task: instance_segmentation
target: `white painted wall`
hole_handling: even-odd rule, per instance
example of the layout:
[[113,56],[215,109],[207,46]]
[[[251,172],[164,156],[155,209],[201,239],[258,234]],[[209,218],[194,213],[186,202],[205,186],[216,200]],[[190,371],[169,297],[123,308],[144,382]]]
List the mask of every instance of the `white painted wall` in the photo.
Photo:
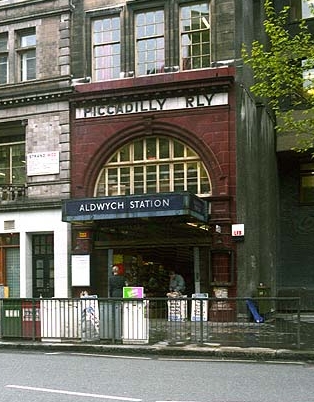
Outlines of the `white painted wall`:
[[[20,297],[32,297],[32,253],[31,234],[54,233],[54,253],[55,297],[69,297],[69,262],[70,238],[70,224],[61,221],[62,216],[61,209],[51,209],[49,210],[29,211],[3,212],[0,216],[0,233],[20,233]],[[4,221],[15,221],[15,229],[6,231],[4,229]]]

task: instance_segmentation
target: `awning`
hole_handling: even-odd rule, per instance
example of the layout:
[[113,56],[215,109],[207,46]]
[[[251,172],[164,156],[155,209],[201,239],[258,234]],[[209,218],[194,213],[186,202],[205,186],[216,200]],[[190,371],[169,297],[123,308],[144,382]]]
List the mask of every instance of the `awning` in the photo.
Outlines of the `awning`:
[[66,222],[84,221],[105,220],[135,218],[164,217],[171,216],[187,216],[195,219],[200,222],[206,223],[208,220],[208,207],[206,202],[193,194],[186,192],[180,193],[166,193],[150,194],[93,198],[64,200],[62,207],[62,220]]

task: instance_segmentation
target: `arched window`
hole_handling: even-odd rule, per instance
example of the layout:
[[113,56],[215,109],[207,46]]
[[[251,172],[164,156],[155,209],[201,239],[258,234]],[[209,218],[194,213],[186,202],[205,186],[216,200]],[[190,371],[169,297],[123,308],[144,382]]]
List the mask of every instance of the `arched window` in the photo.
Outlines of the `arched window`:
[[101,171],[98,177],[95,188],[95,197],[118,195],[146,194],[165,192],[174,192],[187,191],[202,196],[211,194],[211,190],[210,179],[204,166],[198,155],[190,148],[181,142],[165,137],[155,137],[143,138],[139,139],[120,148],[111,158]]

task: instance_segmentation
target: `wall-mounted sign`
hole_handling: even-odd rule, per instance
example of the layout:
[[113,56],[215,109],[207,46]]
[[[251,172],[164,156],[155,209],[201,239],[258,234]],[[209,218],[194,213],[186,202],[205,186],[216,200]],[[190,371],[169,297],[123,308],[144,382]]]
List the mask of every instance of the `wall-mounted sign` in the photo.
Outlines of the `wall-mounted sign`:
[[72,255],[71,257],[72,279],[72,286],[90,286],[90,255]]
[[232,237],[243,237],[244,235],[244,224],[233,224],[232,227]]
[[50,152],[40,152],[27,154],[27,175],[30,176],[40,175],[59,174],[59,151],[52,151]]
[[[207,321],[208,319],[208,293],[195,293],[197,294],[192,294],[192,298],[191,317],[191,321]],[[204,300],[199,300],[201,299],[206,299]]]
[[123,298],[143,298],[144,296],[144,288],[142,287],[124,287],[123,290]]
[[228,93],[211,93],[209,94],[203,94],[189,95],[181,97],[147,99],[125,102],[112,102],[76,109],[76,119],[103,117],[112,117],[118,115],[122,115],[147,112],[155,112],[182,109],[192,109],[202,107],[208,107],[228,104]]
[[181,215],[190,216],[196,218],[202,222],[207,222],[208,216],[208,209],[205,201],[190,193],[160,193],[151,195],[146,194],[140,195],[97,198],[64,200],[62,208],[63,214],[63,221],[69,222],[73,221],[92,220],[147,217],[160,216],[177,216]]

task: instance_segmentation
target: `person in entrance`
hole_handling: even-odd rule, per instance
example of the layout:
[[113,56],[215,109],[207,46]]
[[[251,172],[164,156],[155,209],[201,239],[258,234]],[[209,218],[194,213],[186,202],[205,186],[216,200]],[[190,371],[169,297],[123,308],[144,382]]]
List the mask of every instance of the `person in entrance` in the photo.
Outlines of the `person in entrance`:
[[118,297],[123,297],[123,287],[126,286],[126,279],[123,275],[119,275],[120,269],[118,266],[113,266],[112,271],[112,275],[109,279],[109,296],[111,297],[115,297],[120,298]]
[[175,292],[180,294],[184,293],[185,289],[185,282],[184,278],[173,270],[172,269],[169,273],[170,280],[169,283],[169,291],[171,292]]

